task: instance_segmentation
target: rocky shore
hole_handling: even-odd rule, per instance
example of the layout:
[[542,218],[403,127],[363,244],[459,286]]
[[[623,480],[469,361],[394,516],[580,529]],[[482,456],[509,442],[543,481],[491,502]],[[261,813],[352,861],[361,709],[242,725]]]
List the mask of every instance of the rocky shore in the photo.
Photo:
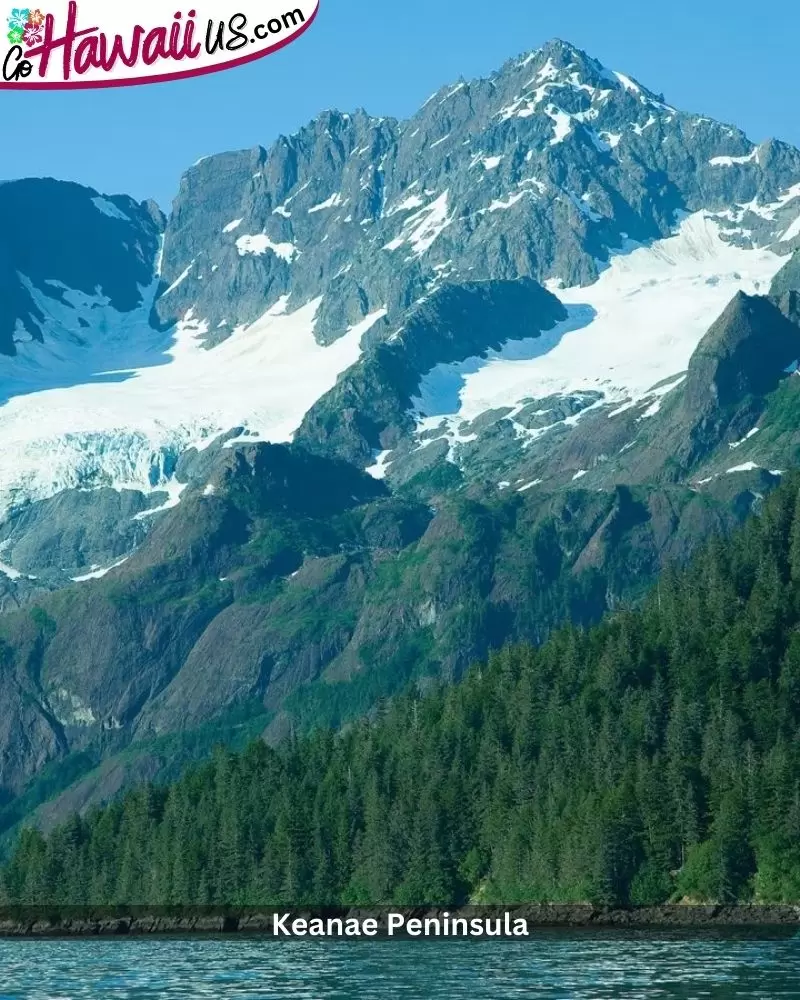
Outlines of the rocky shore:
[[[335,918],[363,921],[374,917],[378,926],[377,936],[386,936],[389,913],[402,913],[408,918],[464,918],[469,921],[476,917],[484,921],[509,915],[512,921],[523,919],[532,933],[537,930],[660,930],[686,932],[739,930],[800,929],[800,905],[693,905],[679,904],[624,909],[586,905],[531,904],[506,907],[466,907],[458,909],[426,908],[292,910],[290,919]],[[0,908],[0,937],[75,937],[163,935],[168,936],[238,934],[253,934],[274,937],[275,916],[288,911],[268,908],[125,908],[29,907],[25,908]]]

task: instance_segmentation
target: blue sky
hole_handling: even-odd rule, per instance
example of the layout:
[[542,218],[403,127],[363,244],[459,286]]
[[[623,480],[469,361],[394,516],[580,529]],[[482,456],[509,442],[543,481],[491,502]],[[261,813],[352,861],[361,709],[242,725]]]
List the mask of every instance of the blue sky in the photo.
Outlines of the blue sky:
[[775,0],[759,5],[741,0],[674,0],[653,6],[645,0],[568,0],[325,0],[321,0],[318,20],[304,36],[277,53],[247,66],[191,80],[139,87],[68,93],[0,92],[7,128],[0,179],[41,174],[80,181],[107,193],[127,192],[137,198],[154,197],[166,209],[174,196],[182,171],[200,156],[226,149],[270,144],[279,133],[291,133],[326,107],[350,110],[360,106],[377,115],[408,116],[439,86],[461,77],[485,76],[510,57],[558,36],[576,44],[612,68],[631,74],[680,108],[736,123],[758,142],[772,135],[800,146],[800,120],[795,69],[800,31],[800,4],[795,0]]

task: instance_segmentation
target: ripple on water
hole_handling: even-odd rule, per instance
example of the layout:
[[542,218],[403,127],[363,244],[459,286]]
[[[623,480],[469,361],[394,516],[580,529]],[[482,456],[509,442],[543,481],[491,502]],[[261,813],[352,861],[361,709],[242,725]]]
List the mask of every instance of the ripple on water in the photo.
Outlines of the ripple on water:
[[0,941],[0,1000],[283,1000],[346,1000],[379,997],[437,1000],[672,1000],[796,1000],[800,995],[800,938],[693,936],[559,934],[547,932],[523,941],[277,941],[256,938],[163,940],[149,939],[59,941]]

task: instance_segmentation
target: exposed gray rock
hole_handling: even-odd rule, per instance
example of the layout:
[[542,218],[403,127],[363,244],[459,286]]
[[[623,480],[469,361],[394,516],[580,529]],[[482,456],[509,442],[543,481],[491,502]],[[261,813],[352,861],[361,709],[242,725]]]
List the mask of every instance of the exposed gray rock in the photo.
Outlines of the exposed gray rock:
[[142,302],[142,288],[151,284],[160,237],[166,219],[152,201],[139,204],[127,196],[103,197],[90,188],[46,178],[18,180],[0,186],[0,354],[14,355],[19,340],[43,340],[41,325],[43,315],[32,297],[31,287],[43,295],[62,301],[65,288],[93,296],[99,290],[120,313],[130,311]]
[[32,503],[14,511],[0,528],[0,547],[6,562],[25,575],[50,576],[54,579],[76,577],[109,565],[129,554],[141,543],[147,532],[149,521],[136,516],[150,507],[155,499],[131,490],[100,489],[89,491],[64,491],[49,499]]
[[[524,58],[513,60],[489,78],[443,88],[406,122],[328,111],[295,134],[269,147],[208,157],[186,173],[166,232],[163,270],[165,283],[181,282],[157,303],[163,321],[179,319],[191,308],[209,323],[209,344],[258,317],[281,296],[290,294],[292,307],[323,297],[316,334],[323,343],[340,335],[369,312],[386,307],[390,329],[400,326],[410,305],[447,281],[530,278],[582,285],[594,281],[610,253],[631,239],[643,242],[669,234],[679,213],[703,209],[716,214],[735,242],[767,244],[777,239],[793,220],[791,205],[779,203],[782,195],[800,180],[800,152],[774,140],[756,148],[740,130],[704,117],[682,113],[638,83],[610,71],[578,49],[557,40]],[[776,205],[768,218],[751,210],[755,203]]]
[[[206,447],[158,446],[151,457],[150,487],[172,479],[185,486],[178,507],[152,514],[164,495],[87,489],[16,508],[0,530],[6,572],[0,580],[1,616],[0,790],[8,797],[23,792],[46,765],[88,750],[93,758],[168,734],[213,725],[228,712],[256,711],[271,736],[320,721],[339,724],[411,680],[454,677],[489,649],[518,638],[539,641],[564,618],[586,623],[640,593],[664,564],[686,559],[701,539],[741,522],[799,452],[800,380],[789,375],[799,331],[797,256],[776,279],[769,298],[738,296],[700,344],[683,383],[662,397],[609,406],[598,389],[552,396],[550,389],[487,410],[449,431],[417,432],[419,419],[437,420],[436,402],[420,395],[424,377],[441,365],[470,365],[517,341],[537,350],[568,314],[552,288],[593,283],[616,254],[671,234],[685,212],[711,214],[731,243],[792,252],[800,152],[776,141],[754,146],[738,129],[673,109],[658,95],[556,40],[485,79],[443,88],[406,122],[331,111],[270,146],[208,157],[187,171],[166,227],[155,308],[122,362],[88,372],[87,379],[123,379],[143,360],[166,365],[174,323],[192,313],[209,351],[287,296],[289,310],[318,301],[315,337],[329,345],[369,314],[386,310],[362,340],[363,355],[307,413],[290,446],[247,443],[247,428],[231,429]],[[149,307],[163,221],[154,207],[47,181],[0,186],[0,212],[12,233],[26,197],[42,198],[52,208],[40,231],[0,250],[0,349],[11,354],[15,335],[43,336],[36,298],[56,296],[66,309],[61,331],[73,347],[104,336],[70,301],[69,289],[109,301],[122,315]],[[82,806],[121,787],[127,770],[116,767],[84,784],[74,800]],[[573,305],[569,320],[592,322],[592,308]],[[50,593],[75,576],[91,576],[96,567],[109,573]]]

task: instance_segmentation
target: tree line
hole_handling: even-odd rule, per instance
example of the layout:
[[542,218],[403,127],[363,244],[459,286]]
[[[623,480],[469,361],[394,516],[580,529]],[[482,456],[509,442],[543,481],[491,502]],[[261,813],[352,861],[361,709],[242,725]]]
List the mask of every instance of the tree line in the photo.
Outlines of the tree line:
[[258,740],[238,754],[223,748],[169,786],[141,785],[105,807],[73,818],[47,835],[24,829],[1,876],[6,902],[61,904],[407,905],[537,901],[654,904],[669,900],[800,902],[800,478],[793,477],[763,503],[757,515],[728,540],[713,538],[685,572],[668,571],[640,607],[615,613],[593,629],[563,628],[539,648],[516,646],[499,651],[457,683],[422,695],[412,689],[339,734],[323,729],[272,749]]

